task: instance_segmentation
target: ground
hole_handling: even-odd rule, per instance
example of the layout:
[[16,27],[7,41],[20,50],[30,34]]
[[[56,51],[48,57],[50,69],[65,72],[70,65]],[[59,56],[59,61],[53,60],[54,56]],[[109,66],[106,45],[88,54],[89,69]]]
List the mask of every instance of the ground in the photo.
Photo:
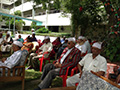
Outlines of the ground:
[[[36,71],[35,71],[32,69],[28,70],[26,70],[25,81],[25,90],[34,90],[40,82],[40,77],[42,74],[42,72]],[[16,82],[6,82],[8,83],[4,82],[0,82],[0,90],[21,90],[22,86],[22,85],[21,81],[16,81],[18,82],[14,81]],[[60,77],[56,77],[53,81],[52,85],[50,86],[53,87],[61,87],[62,85],[62,79]]]

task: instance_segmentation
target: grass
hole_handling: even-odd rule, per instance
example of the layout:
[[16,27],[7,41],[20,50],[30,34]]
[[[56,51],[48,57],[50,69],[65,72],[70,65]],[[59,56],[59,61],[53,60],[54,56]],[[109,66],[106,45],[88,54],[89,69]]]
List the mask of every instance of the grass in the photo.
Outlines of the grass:
[[[32,69],[29,69],[25,71],[25,90],[33,90],[37,87],[40,82],[40,78],[42,74],[42,72],[36,71]],[[20,81],[16,81],[14,82],[0,82],[0,90],[21,90],[22,86],[22,82]],[[62,85],[62,79],[60,77],[56,77],[53,81],[51,87],[61,87]]]
[[[58,32],[60,33],[56,32],[50,32],[48,33],[36,33],[36,35],[45,36],[60,37],[65,36],[67,37],[70,37],[72,35],[70,33]],[[22,34],[32,34],[32,32],[30,31],[21,31]]]

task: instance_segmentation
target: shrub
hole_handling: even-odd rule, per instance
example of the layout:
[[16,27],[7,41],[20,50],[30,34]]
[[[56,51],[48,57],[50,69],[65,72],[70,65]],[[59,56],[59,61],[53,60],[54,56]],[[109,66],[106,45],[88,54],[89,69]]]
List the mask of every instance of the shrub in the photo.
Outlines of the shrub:
[[114,38],[112,34],[112,39],[110,36],[105,42],[105,43],[104,51],[105,57],[106,55],[111,62],[115,62],[118,61],[116,62],[120,61],[120,37],[118,36],[114,36]]
[[49,30],[44,27],[39,29],[35,32],[38,33],[49,33]]

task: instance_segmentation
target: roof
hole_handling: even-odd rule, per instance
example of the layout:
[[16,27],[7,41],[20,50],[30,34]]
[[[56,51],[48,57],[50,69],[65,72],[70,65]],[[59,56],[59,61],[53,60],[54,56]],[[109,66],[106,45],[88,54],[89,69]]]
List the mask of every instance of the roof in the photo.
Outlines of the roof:
[[32,21],[40,23],[42,23],[42,22],[38,20],[32,19],[27,18],[15,15],[5,13],[1,12],[0,11],[0,15],[2,15],[14,18],[22,19]]

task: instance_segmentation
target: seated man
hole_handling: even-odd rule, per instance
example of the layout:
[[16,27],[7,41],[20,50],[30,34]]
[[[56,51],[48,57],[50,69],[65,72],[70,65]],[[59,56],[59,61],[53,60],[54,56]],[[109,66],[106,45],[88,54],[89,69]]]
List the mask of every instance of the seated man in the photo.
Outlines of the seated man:
[[66,38],[64,43],[62,45],[58,50],[57,55],[57,60],[59,58],[63,51],[67,46],[68,39]]
[[114,73],[110,73],[108,77],[108,79],[109,79],[114,82],[119,83],[120,83],[120,66],[118,69],[118,66],[115,66],[113,69]]
[[19,33],[17,41],[19,41],[23,43],[24,41],[24,40],[21,36]]
[[5,66],[11,69],[12,68],[17,65],[18,65],[20,58],[22,54],[21,47],[24,45],[22,43],[18,41],[14,41],[12,47],[12,48],[14,52],[10,57],[6,58],[2,58],[2,60],[0,62],[0,66]]
[[6,36],[4,38],[3,44],[1,45],[1,49],[2,53],[4,52],[7,53],[5,52],[10,52],[13,41],[12,36],[11,38],[10,33],[7,32]]
[[3,35],[1,31],[0,34],[0,58],[2,58],[1,46],[3,43]]
[[85,44],[85,40],[84,42],[85,37],[81,36],[79,36],[77,42],[78,43],[74,46],[77,48],[81,51],[81,57],[84,57],[86,55],[87,49],[86,45]]
[[33,41],[37,42],[36,35],[35,37],[35,32],[32,32],[31,42],[35,42]]
[[44,52],[49,52],[43,56],[46,58],[47,58],[52,50],[52,42],[51,44],[50,39],[47,35],[47,37],[45,37],[45,42],[39,49],[38,53],[31,53],[30,55],[30,59],[28,63],[30,67],[27,69],[31,68],[38,69],[39,65],[38,67],[38,63],[37,60],[41,57],[42,57]]
[[66,73],[67,67],[71,66],[71,68],[75,67],[78,63],[80,60],[80,52],[81,54],[80,50],[75,47],[75,40],[73,38],[69,38],[68,41],[68,48],[64,49],[64,50],[61,56],[54,64],[50,63],[44,66],[43,73],[41,77],[42,82],[37,86],[39,87],[34,90],[40,90],[44,88],[49,88],[50,84],[51,86],[52,81],[56,76],[63,75]]
[[120,69],[119,67],[119,71],[116,81],[118,83],[120,83]]
[[[79,63],[78,66],[79,71],[81,72],[67,79],[67,86],[75,86],[76,83],[79,83],[80,78],[82,74],[82,72],[87,71],[91,71],[91,70],[99,74],[100,75],[104,76],[105,73],[107,69],[107,64],[106,59],[102,56],[100,55],[101,49],[101,44],[97,42],[93,44],[92,47],[92,54],[88,54],[84,57],[83,58]],[[83,70],[82,68],[83,66]]]

